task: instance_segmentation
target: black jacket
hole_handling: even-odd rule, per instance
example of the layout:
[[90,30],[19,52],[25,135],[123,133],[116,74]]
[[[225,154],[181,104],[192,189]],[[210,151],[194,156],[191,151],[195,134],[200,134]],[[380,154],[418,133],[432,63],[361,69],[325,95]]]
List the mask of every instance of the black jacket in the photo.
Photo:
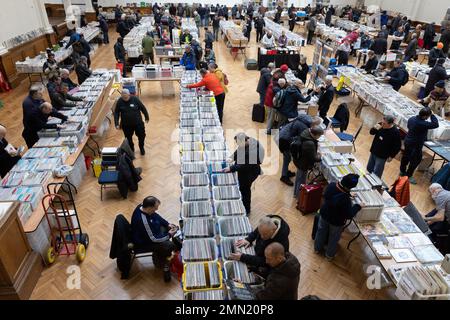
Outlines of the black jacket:
[[44,114],[38,107],[26,114],[26,118],[24,120],[24,129],[22,135],[27,143],[27,146],[30,147],[40,139],[37,132],[43,129],[56,129],[58,125],[54,124],[47,124],[47,121],[50,116],[58,118],[63,120],[64,123],[68,118],[64,115],[56,111],[56,109],[53,109],[52,113],[48,114]]
[[373,52],[377,55],[381,55],[387,52],[387,40],[384,38],[376,38],[370,47],[370,50],[375,51]]
[[120,20],[117,25],[117,31],[123,39],[127,34],[128,34],[130,30],[128,26],[126,21],[124,20]]
[[311,126],[311,116],[302,114],[297,117],[297,118],[285,125],[280,128],[279,133],[279,148],[282,153],[289,150],[290,145],[294,138],[300,135],[303,131]]
[[121,98],[118,99],[115,110],[114,115],[115,126],[119,126],[119,118],[121,119],[120,123],[122,127],[132,127],[140,125],[144,125],[143,124],[141,113],[143,113],[146,121],[150,120],[149,119],[149,115],[146,108],[138,98],[132,95],[129,100],[125,101]]
[[263,18],[256,18],[254,25],[255,25],[255,29],[258,30],[262,30],[265,26],[265,22]]
[[67,84],[69,86],[69,90],[71,90],[79,85],[77,85],[77,84],[73,82],[70,78],[65,78],[60,80],[62,81],[62,82]]
[[444,50],[436,48],[432,48],[429,52],[428,59],[428,64],[430,67],[434,67],[436,63],[439,58],[445,58]]
[[402,84],[405,75],[405,71],[407,74],[406,68],[404,64],[403,64],[398,67],[395,67],[386,75],[390,77],[389,83],[393,88],[393,89],[397,91],[401,88]]
[[114,53],[116,60],[123,61],[125,60],[126,52],[126,51],[122,43],[118,42],[116,42],[116,44],[114,46]]
[[118,157],[117,171],[119,172],[118,179],[118,188],[120,193],[123,198],[127,198],[128,190],[134,192],[138,190],[138,182],[142,180],[140,176],[139,171],[135,168],[131,159],[126,153],[121,153]]
[[12,168],[21,158],[20,156],[11,156],[5,149],[8,144],[8,141],[4,138],[0,140],[0,177],[3,178]]
[[243,254],[241,256],[240,261],[245,263],[254,267],[267,267],[265,259],[264,251],[266,247],[270,244],[274,242],[278,242],[283,245],[286,251],[289,251],[289,241],[290,227],[281,217],[277,215],[267,215],[277,224],[278,228],[274,237],[270,239],[266,240],[262,240],[257,227],[256,229],[247,236],[246,240],[253,244],[255,251],[255,255]]
[[80,101],[84,100],[83,99],[79,97],[75,97],[69,94],[65,94],[61,92],[55,91],[53,91],[50,95],[52,105],[55,109],[60,110],[66,108],[72,108],[76,107],[76,103],[74,102]]
[[337,108],[335,113],[333,117],[334,118],[340,122],[340,131],[343,132],[346,130],[347,130],[350,118],[350,115],[348,107],[345,103],[341,103]]
[[311,96],[304,97],[300,91],[296,86],[292,85],[286,89],[284,100],[282,106],[278,110],[278,112],[288,118],[296,118],[298,115],[298,102],[308,102],[311,98]]
[[297,77],[301,80],[302,80],[305,85],[306,85],[306,83],[307,75],[309,71],[309,67],[307,63],[303,63],[305,64],[299,64],[299,68],[297,72]]
[[260,76],[258,84],[257,89],[256,91],[261,94],[265,94],[270,83],[272,77],[270,69],[266,68],[262,68],[260,72]]
[[435,85],[438,81],[443,80],[449,79],[449,76],[448,76],[445,68],[441,65],[437,65],[433,67],[430,71],[429,75],[428,80],[425,87],[425,96],[428,96],[431,91],[433,90]]
[[439,124],[438,120],[435,115],[431,115],[430,121],[421,119],[418,115],[412,117],[408,119],[407,128],[409,129],[404,141],[406,145],[413,145],[417,147],[417,148],[421,148],[427,139],[428,130],[438,128]]
[[100,28],[101,29],[103,33],[108,33],[109,27],[107,21],[104,19],[102,18],[99,20]]
[[28,95],[24,100],[22,104],[23,114],[23,126],[25,126],[26,120],[29,116],[29,115],[33,110],[38,109],[41,104],[45,102],[45,101],[41,99],[39,100],[32,99],[32,97]]
[[317,153],[318,149],[318,141],[311,136],[310,131],[307,129],[300,134],[301,144],[301,155],[300,159],[294,155],[292,155],[292,160],[296,167],[304,171],[311,169],[315,163],[320,161],[320,158]]
[[330,183],[326,188],[323,195],[324,201],[320,209],[320,214],[322,218],[329,223],[334,226],[343,226],[347,219],[353,218],[361,208],[358,204],[352,205],[350,194],[341,190],[337,187],[337,183]]
[[400,132],[396,126],[391,127],[393,128],[387,129],[382,128],[378,130],[371,127],[370,134],[374,136],[370,151],[372,153],[376,156],[383,159],[393,158],[397,155],[401,148],[401,139]]
[[79,63],[79,64],[76,65],[75,71],[77,75],[78,81],[80,85],[88,78],[91,76],[92,72],[88,67],[87,65]]
[[321,93],[318,101],[319,111],[324,113],[328,112],[330,106],[334,98],[335,89],[333,85],[329,85],[326,89],[326,90]]
[[368,73],[370,73],[374,70],[376,70],[378,65],[378,61],[376,57],[371,58],[373,59],[368,59],[366,63],[366,64],[361,67],[363,69]]
[[286,261],[271,270],[265,282],[264,288],[256,293],[256,298],[259,300],[298,300],[298,287],[300,278],[301,266],[297,258],[289,252],[286,252]]
[[128,249],[128,244],[131,243],[131,226],[125,217],[121,214],[118,214],[115,219],[113,232],[110,251],[109,257],[112,259],[116,259],[117,267],[121,273],[121,279],[127,279],[131,268],[131,252],[129,248]]
[[231,172],[238,172],[238,181],[241,186],[251,186],[251,185],[261,173],[260,165],[263,161],[264,155],[264,150],[260,143],[254,138],[250,138],[248,145],[246,145],[244,149],[240,147],[235,151],[233,155],[234,163],[230,168]]

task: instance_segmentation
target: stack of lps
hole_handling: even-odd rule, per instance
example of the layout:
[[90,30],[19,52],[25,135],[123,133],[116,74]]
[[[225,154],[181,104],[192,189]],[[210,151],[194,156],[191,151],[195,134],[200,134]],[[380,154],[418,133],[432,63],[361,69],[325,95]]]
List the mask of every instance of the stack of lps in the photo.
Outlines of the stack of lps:
[[128,57],[133,58],[137,58],[142,55],[142,40],[147,32],[152,32],[154,29],[152,25],[153,23],[153,18],[149,17],[143,17],[140,21],[139,25],[135,26],[125,37],[123,43],[125,48],[127,52]]
[[221,290],[208,290],[206,291],[199,291],[193,292],[186,294],[186,300],[223,300],[225,299],[224,292]]
[[236,242],[245,238],[241,237],[231,237],[229,238],[222,238],[220,242],[221,253],[222,255],[222,259],[229,260],[231,253],[240,253],[252,255],[255,255],[255,251],[253,246],[248,247],[242,246],[243,247],[238,247],[236,246]]
[[450,284],[449,275],[439,266],[432,266],[426,267],[418,265],[420,266],[411,266],[404,268],[401,272],[400,279],[395,293],[398,298],[402,300],[425,300],[429,299],[436,300],[450,300]]
[[[407,122],[409,118],[417,115],[423,106],[398,92],[392,89],[390,85],[378,83],[375,78],[371,75],[364,74],[355,68],[343,67],[339,67],[337,73],[338,77],[342,76],[347,79],[346,83],[348,83],[351,89],[360,97],[373,107],[378,110],[383,114],[393,115],[396,119],[396,123],[402,130],[408,131]],[[436,115],[439,122],[439,128],[433,130],[429,130],[429,134],[428,138],[432,140],[450,140],[450,122]]]
[[359,32],[373,32],[377,31],[375,28],[360,24],[354,22],[346,19],[338,19],[336,22],[336,26],[343,29],[348,31],[352,31],[356,28],[357,28],[361,31]]
[[275,39],[278,39],[281,35],[284,30],[286,36],[288,40],[288,45],[291,46],[296,47],[300,47],[305,45],[305,39],[299,35],[295,33],[290,31],[286,28],[281,25],[276,23],[269,19],[270,18],[265,17],[264,20],[266,29],[272,31],[273,35],[274,35]]
[[[196,266],[191,266],[193,261],[200,261],[217,260],[217,242],[218,238],[215,227],[216,223],[223,226],[223,232],[230,236],[245,236],[252,231],[250,223],[245,214],[245,209],[242,203],[236,174],[222,172],[226,165],[226,161],[230,153],[225,142],[223,130],[220,123],[213,94],[209,92],[187,89],[185,85],[198,81],[200,75],[194,71],[186,71],[181,79],[182,86],[180,96],[180,136],[179,141],[181,157],[181,215],[185,240],[182,253],[185,269],[183,284],[187,299],[192,298],[191,291],[211,286],[205,285],[201,273],[202,267]],[[207,299],[214,299],[223,295],[219,294],[205,294],[200,297]],[[190,279],[192,275],[197,279]]]
[[362,207],[360,211],[356,214],[355,220],[359,222],[375,221],[379,221],[384,207],[384,201],[381,195],[378,191],[372,190],[370,191],[359,191],[355,193],[354,202]]
[[343,38],[347,35],[347,32],[338,28],[333,27],[320,23],[317,24],[316,32],[319,36],[320,35],[323,40],[330,40],[334,42],[334,46],[341,42]]
[[224,261],[225,278],[228,279],[235,279],[242,283],[247,284],[256,284],[259,282],[258,281],[255,275],[251,272],[250,273],[247,266],[245,263],[238,261],[226,261],[225,263]]
[[[100,33],[99,23],[97,22],[90,22],[89,24],[84,27],[80,28],[77,28],[76,31],[78,34],[82,34],[87,42],[90,42],[97,37]],[[70,38],[66,36],[63,40],[67,42],[69,42]]]
[[184,282],[182,287],[187,291],[192,291],[206,289],[221,289],[222,285],[222,277],[220,269],[220,265],[216,262],[208,262],[206,263],[186,263],[185,265],[183,277]]
[[[41,54],[33,58],[26,57],[25,61],[18,61],[15,63],[16,69],[18,73],[43,73],[43,66],[47,59],[47,54],[43,51]],[[59,63],[63,61],[69,57],[73,51],[71,46],[67,50],[63,47],[53,53],[55,54],[55,60]]]

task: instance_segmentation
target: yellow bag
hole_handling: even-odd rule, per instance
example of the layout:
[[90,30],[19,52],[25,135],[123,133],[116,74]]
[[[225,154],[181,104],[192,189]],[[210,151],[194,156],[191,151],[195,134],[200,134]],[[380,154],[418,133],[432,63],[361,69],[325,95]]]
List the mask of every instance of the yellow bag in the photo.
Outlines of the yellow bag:
[[342,88],[344,84],[345,80],[344,76],[341,76],[339,80],[338,84],[336,88],[337,91],[340,91]]
[[100,175],[102,171],[102,165],[101,167],[102,160],[99,156],[92,161],[92,167],[94,172],[94,176],[98,178]]

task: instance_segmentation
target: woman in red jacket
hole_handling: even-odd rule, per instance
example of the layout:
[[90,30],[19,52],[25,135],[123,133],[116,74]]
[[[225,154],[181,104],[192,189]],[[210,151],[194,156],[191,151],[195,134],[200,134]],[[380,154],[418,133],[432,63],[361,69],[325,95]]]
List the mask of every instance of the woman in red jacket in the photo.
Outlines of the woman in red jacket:
[[220,122],[222,123],[224,103],[225,97],[225,92],[220,82],[220,81],[216,75],[209,72],[205,69],[201,69],[200,72],[202,79],[200,82],[193,84],[187,85],[187,88],[192,88],[205,87],[207,90],[212,91],[215,97],[217,109],[219,117]]

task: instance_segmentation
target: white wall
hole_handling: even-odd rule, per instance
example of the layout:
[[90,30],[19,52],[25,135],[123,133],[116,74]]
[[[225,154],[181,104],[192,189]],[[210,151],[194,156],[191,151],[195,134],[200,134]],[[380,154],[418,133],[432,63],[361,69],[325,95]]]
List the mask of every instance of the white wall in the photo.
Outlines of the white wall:
[[428,23],[433,22],[440,24],[443,19],[448,8],[450,8],[450,0],[365,0],[365,5],[376,5],[380,6],[384,10],[400,12],[407,15],[409,19],[416,20],[426,22]]
[[39,12],[40,9],[36,7],[34,0],[15,0],[13,1],[1,1],[0,19],[1,23],[0,32],[0,43],[17,36],[43,27],[40,19]]
[[[241,4],[245,1],[241,0],[158,0],[157,3],[190,3],[215,4],[219,3],[221,5],[226,4],[229,8],[235,4]],[[117,5],[117,4],[125,6],[128,3],[135,3],[139,4],[141,2],[138,0],[99,0],[99,5],[108,7]],[[305,6],[314,0],[288,0],[289,6],[293,3],[297,7],[301,7]],[[154,4],[155,1],[146,0],[146,2]],[[59,0],[44,0],[47,2],[53,1],[57,2]],[[263,4],[267,4],[268,0],[263,0]]]

